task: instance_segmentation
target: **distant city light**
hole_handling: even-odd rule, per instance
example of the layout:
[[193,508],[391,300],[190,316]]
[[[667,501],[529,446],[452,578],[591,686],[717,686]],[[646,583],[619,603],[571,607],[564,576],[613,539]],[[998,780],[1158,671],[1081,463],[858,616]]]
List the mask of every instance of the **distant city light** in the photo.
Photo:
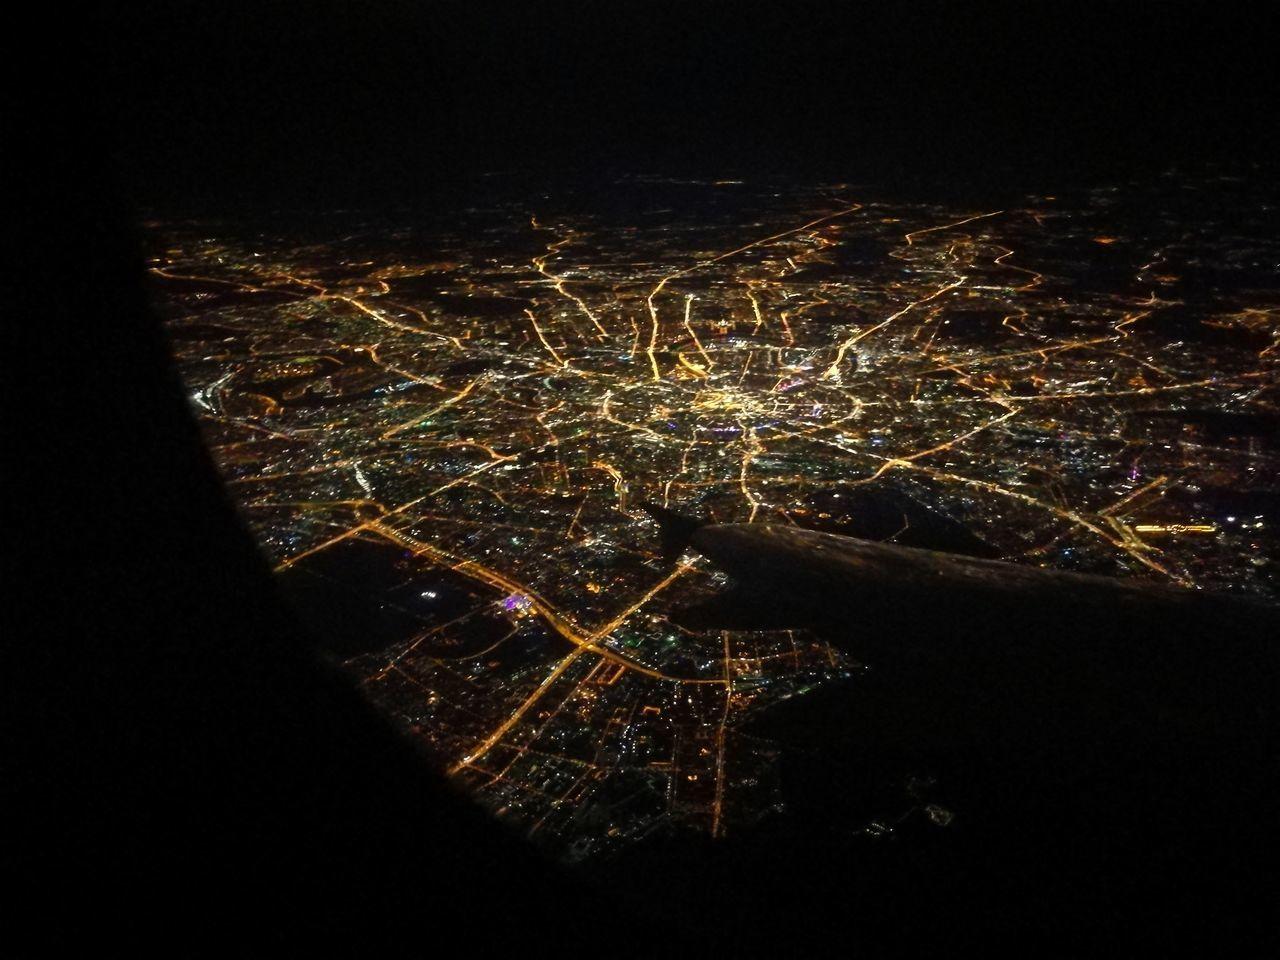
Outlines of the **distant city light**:
[[[779,747],[740,733],[770,705],[865,669],[805,629],[688,631],[672,613],[730,587],[729,576],[688,552],[671,565],[637,506],[645,500],[716,521],[793,524],[912,546],[1004,557],[1025,564],[1275,597],[1273,404],[1280,319],[1252,262],[1275,264],[1280,246],[1258,202],[1232,208],[1231,230],[1203,229],[1163,213],[1139,223],[1124,220],[1101,192],[1033,198],[1008,209],[899,199],[832,185],[625,181],[652,208],[619,212],[550,193],[487,201],[426,223],[381,213],[259,223],[180,221],[154,226],[153,291],[210,452],[262,548],[286,582],[367,603],[378,618],[369,647],[345,663],[364,692],[467,790],[554,851],[601,857],[662,827],[721,835],[747,829],[779,804]],[[1134,206],[1165,210],[1156,184],[1130,186]],[[896,810],[865,811],[871,834],[892,834]],[[945,828],[951,810],[919,802],[920,820]]]

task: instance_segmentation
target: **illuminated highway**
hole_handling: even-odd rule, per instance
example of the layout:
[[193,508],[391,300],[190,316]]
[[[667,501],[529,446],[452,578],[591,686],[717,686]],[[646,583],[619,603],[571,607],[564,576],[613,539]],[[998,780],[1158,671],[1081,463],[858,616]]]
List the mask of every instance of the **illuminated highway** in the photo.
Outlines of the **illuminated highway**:
[[646,180],[616,185],[641,199],[622,212],[589,213],[549,195],[461,210],[447,227],[350,213],[299,226],[165,221],[150,225],[153,288],[214,459],[285,587],[326,616],[337,657],[371,698],[481,802],[569,860],[603,854],[656,830],[742,831],[777,807],[776,750],[738,731],[765,706],[857,669],[821,641],[800,631],[684,634],[663,612],[713,590],[717,578],[701,560],[662,564],[652,525],[633,505],[646,498],[719,520],[788,523],[951,550],[957,528],[990,555],[1041,565],[1275,597],[1280,452],[1275,441],[1280,326],[1279,245],[1258,223],[1183,222],[1153,187],[1138,219],[1116,212],[1120,187],[981,210],[882,199],[867,187]]

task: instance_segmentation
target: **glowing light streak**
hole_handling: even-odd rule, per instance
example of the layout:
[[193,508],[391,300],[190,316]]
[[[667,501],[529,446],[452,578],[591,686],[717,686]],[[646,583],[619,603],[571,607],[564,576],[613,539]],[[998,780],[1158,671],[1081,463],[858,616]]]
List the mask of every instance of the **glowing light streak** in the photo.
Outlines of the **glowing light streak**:
[[692,304],[695,299],[694,295],[690,294],[685,297],[684,325],[693,340],[696,347],[703,359],[703,367],[704,371],[710,371],[714,365],[712,360],[707,354],[692,325],[690,320],[691,308]]
[[358,483],[367,495],[373,497],[373,492],[366,477],[361,468],[360,464],[356,463],[353,467],[353,470]]
[[607,473],[614,480],[614,489],[618,499],[616,510],[624,515],[628,513],[626,505],[628,489],[624,476],[612,465],[603,461],[594,461],[593,466]]
[[913,246],[916,238],[931,233],[946,230],[965,225],[978,220],[996,216],[1006,211],[999,210],[975,215],[961,220],[918,230],[904,235],[908,246]]
[[1117,513],[1122,508],[1139,498],[1163,486],[1170,478],[1166,475],[1162,475],[1153,479],[1139,488],[1129,493],[1111,505],[1099,511],[1099,516],[1105,516]]
[[[573,302],[595,327],[598,333],[598,339],[603,340],[607,339],[608,333],[595,314],[582,299],[568,290],[565,278],[551,273],[546,267],[547,261],[563,247],[570,243],[576,234],[571,233],[568,237],[549,245],[545,254],[532,260],[537,271],[547,278],[561,295]],[[535,218],[531,216],[531,225],[536,229],[541,229]]]
[[752,335],[756,335],[765,321],[761,313],[759,302],[754,293],[750,284],[748,284],[747,293],[755,318],[755,325],[752,331]]
[[915,308],[931,301],[964,284],[967,278],[962,276],[957,280],[940,288],[924,298],[910,303],[881,322],[863,330],[842,342],[838,349],[834,360],[822,376],[823,379],[832,379],[836,377],[849,349],[865,338],[889,325]]
[[383,432],[380,438],[385,441],[412,427],[432,418],[444,410],[466,398],[481,383],[488,379],[488,373],[482,373],[471,381],[460,391],[431,409]]
[[564,367],[568,365],[567,361],[560,357],[559,355],[547,340],[532,311],[528,309],[523,310],[529,319],[534,330],[539,340],[556,362],[558,366]]
[[752,461],[765,449],[756,434],[755,429],[739,421],[744,433],[744,441],[746,445],[741,462],[739,474],[739,485],[742,495],[751,508],[747,523],[754,522],[760,507],[760,503],[748,486],[747,477]]

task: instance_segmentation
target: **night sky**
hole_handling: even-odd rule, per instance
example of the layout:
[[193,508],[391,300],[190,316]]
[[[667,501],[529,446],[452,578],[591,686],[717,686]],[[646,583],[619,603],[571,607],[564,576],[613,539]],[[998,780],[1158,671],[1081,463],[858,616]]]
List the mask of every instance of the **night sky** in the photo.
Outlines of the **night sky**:
[[1209,4],[817,4],[436,4],[156,5],[105,18],[89,52],[105,81],[86,86],[99,103],[129,186],[141,202],[243,199],[265,204],[426,198],[470,172],[513,169],[581,178],[612,171],[715,175],[729,171],[926,180],[947,189],[1035,184],[1056,177],[1158,172],[1174,160],[1270,156],[1277,136],[1267,99],[1276,70],[1249,7],[1226,14]]

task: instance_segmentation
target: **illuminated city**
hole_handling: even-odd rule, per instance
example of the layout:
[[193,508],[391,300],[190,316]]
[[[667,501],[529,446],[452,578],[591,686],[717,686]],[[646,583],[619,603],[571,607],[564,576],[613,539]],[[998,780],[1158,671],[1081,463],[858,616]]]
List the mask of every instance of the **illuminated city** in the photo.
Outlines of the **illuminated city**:
[[630,178],[613,189],[636,200],[618,209],[545,193],[463,209],[445,225],[386,214],[337,213],[300,222],[158,221],[147,224],[152,289],[212,456],[283,586],[360,689],[471,796],[560,858],[598,858],[661,829],[722,836],[747,830],[786,804],[777,784],[778,745],[743,729],[767,707],[838,679],[855,682],[859,665],[805,630],[688,634],[664,614],[715,589],[723,577],[690,553],[674,566],[659,559],[655,526],[636,506],[645,499],[718,521],[781,523],[1064,569],[1276,599],[1280,336],[1279,242],[1263,226],[1268,207],[1236,198],[1230,223],[1215,218],[1214,195],[1251,189],[1243,180],[1171,173],[1157,183],[1129,184],[991,209],[883,199],[872,187]]

